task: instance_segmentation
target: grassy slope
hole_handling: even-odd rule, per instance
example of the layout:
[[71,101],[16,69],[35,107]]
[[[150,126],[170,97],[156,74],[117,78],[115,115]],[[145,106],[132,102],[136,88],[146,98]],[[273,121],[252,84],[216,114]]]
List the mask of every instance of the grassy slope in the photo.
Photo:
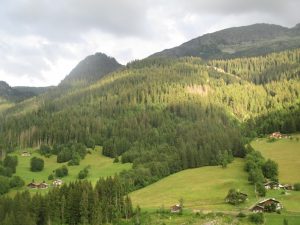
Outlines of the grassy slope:
[[[80,170],[84,168],[89,165],[91,166],[89,173],[88,180],[94,183],[101,177],[105,177],[114,175],[119,172],[123,170],[131,168],[131,164],[113,163],[113,159],[103,156],[100,149],[96,147],[96,150],[86,156],[84,160],[82,160],[79,166],[68,166],[69,172],[69,176],[62,178],[65,182],[69,182],[75,180]],[[35,151],[34,150],[31,157],[23,157],[17,153],[19,162],[17,169],[16,175],[20,176],[25,180],[26,184],[30,182],[34,178],[36,182],[40,182],[44,180],[47,182],[48,177],[55,169],[67,164],[68,163],[56,163],[56,156],[52,156],[49,158],[45,158]],[[45,165],[44,170],[40,172],[30,172],[30,158],[36,156],[44,159]]]
[[268,139],[264,138],[258,139],[252,142],[253,148],[261,152],[264,157],[272,159],[279,164],[279,180],[284,183],[293,183],[300,182],[300,172],[299,174],[300,166],[300,141],[296,141],[296,137],[300,138],[300,134],[296,135],[293,135],[293,140],[287,139],[283,139],[273,142],[267,142]]
[[250,195],[250,199],[247,203],[242,205],[241,208],[248,208],[255,200],[254,190],[253,186],[249,185],[247,179],[247,175],[243,170],[244,161],[240,159],[234,159],[236,160],[225,169],[217,166],[204,167],[193,169],[189,169],[172,175],[149,186],[140,190],[136,191],[131,194],[132,201],[136,204],[138,204],[142,207],[151,208],[157,208],[163,205],[168,207],[178,202],[180,198],[184,198],[184,203],[187,208],[206,210],[231,210],[238,209],[225,203],[224,200],[230,188],[235,188]]

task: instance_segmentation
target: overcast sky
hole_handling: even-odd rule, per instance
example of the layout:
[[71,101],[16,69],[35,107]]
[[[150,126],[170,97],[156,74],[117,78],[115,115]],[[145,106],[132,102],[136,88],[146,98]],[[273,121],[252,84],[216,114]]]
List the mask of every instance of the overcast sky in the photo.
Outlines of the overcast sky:
[[57,85],[81,59],[96,52],[102,52],[114,57],[120,62],[124,64],[129,61],[143,58],[155,52],[178,45],[188,40],[206,33],[234,26],[248,25],[255,23],[271,23],[291,27],[300,22],[300,0],[295,0],[1,0],[0,15],[0,80],[4,80],[13,86],[38,86]]

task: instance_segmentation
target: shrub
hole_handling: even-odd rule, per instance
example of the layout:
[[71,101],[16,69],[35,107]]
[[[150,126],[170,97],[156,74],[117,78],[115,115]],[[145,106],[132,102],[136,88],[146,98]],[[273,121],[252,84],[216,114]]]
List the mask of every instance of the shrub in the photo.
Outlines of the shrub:
[[239,192],[238,192],[234,189],[230,189],[227,196],[226,197],[226,202],[231,203],[229,204],[235,205],[245,202],[245,201],[247,198],[247,197]]
[[114,163],[119,163],[119,158],[116,156],[113,162]]
[[13,174],[14,173],[16,172],[16,168],[18,164],[18,160],[17,156],[11,156],[7,155],[4,160],[3,162],[3,166],[7,168],[10,168]]
[[54,175],[52,174],[51,173],[48,177],[48,180],[53,180],[54,179]]
[[294,183],[294,190],[296,191],[300,191],[300,183],[296,183],[295,185]]
[[259,224],[263,224],[264,222],[264,217],[263,213],[254,213],[253,215],[252,213],[249,217],[249,219],[252,223]]
[[44,160],[40,158],[34,157],[31,160],[31,171],[34,172],[42,171],[44,168]]
[[246,217],[247,215],[245,213],[241,212],[239,212],[237,216],[237,217],[242,218]]
[[2,176],[11,177],[13,173],[11,168],[7,167],[0,166],[0,175]]
[[78,179],[85,179],[88,175],[89,171],[89,167],[85,167],[84,169],[80,171],[78,175]]
[[262,167],[263,175],[267,178],[271,179],[272,180],[276,180],[278,176],[278,165],[275,161],[268,159],[264,164]]
[[256,190],[259,196],[264,197],[266,194],[266,190],[264,185],[262,185],[264,184],[260,182],[256,184]]
[[78,153],[74,153],[72,156],[72,158],[68,163],[69,167],[70,166],[80,165],[80,161],[81,159],[79,154]]
[[58,177],[64,177],[68,175],[68,168],[65,166],[63,166],[55,170],[55,175]]
[[9,183],[9,179],[5,177],[1,176],[0,177],[0,195],[2,195],[8,192],[10,187]]
[[39,150],[40,154],[48,157],[51,156],[52,149],[51,151],[51,149],[48,145],[42,144]]
[[23,187],[25,184],[24,180],[22,179],[18,176],[13,176],[10,180],[9,184],[11,188],[18,187]]

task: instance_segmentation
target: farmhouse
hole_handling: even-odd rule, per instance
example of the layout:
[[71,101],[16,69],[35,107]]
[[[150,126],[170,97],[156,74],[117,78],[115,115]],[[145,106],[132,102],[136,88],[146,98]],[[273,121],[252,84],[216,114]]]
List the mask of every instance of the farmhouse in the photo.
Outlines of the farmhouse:
[[21,156],[26,157],[30,157],[31,155],[31,153],[27,151],[23,151],[21,154]]
[[48,184],[44,181],[41,183],[35,183],[34,180],[26,186],[29,188],[34,189],[44,189],[48,188]]
[[273,133],[268,137],[278,139],[284,138],[287,138],[288,136],[279,132],[275,132]]
[[264,212],[277,211],[282,209],[283,208],[280,202],[274,199],[275,198],[270,198],[261,201],[254,206],[250,209],[253,212]]
[[59,179],[55,179],[52,184],[54,187],[60,187],[63,183],[63,181]]
[[170,212],[173,213],[181,213],[179,212],[183,209],[182,208],[179,204],[175,204],[177,205],[171,206],[171,208]]
[[270,190],[270,189],[274,190],[285,189],[285,187],[279,183],[274,181],[269,181],[265,183],[264,184],[265,189]]
[[286,185],[283,185],[285,190],[293,190],[294,189],[293,185],[289,184],[284,184]]
[[37,188],[40,189],[44,189],[48,188],[48,184],[44,181],[42,183],[38,184]]
[[34,189],[38,187],[38,183],[36,183],[33,181],[26,186],[29,188],[30,188]]

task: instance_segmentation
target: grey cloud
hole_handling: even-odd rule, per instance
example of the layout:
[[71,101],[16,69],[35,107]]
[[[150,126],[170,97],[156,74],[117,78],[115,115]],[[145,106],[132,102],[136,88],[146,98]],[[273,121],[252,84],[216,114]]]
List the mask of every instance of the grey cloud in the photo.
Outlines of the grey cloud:
[[[110,35],[116,44],[121,40],[132,38],[153,45],[160,46],[163,42],[170,48],[170,42],[175,43],[171,36],[179,35],[187,40],[212,30],[234,26],[263,22],[278,24],[290,27],[300,22],[299,10],[300,0],[65,0],[61,1],[45,0],[2,0],[0,10],[0,69],[18,77],[23,74],[29,74],[37,78],[41,76],[41,71],[49,70],[49,65],[45,62],[45,58],[54,65],[58,57],[70,59],[84,58],[87,51],[81,51],[80,56],[76,55],[64,46],[68,44],[82,46],[87,44],[90,30]],[[108,54],[115,53],[123,60],[132,60],[135,53],[132,49],[137,48],[142,52],[145,46],[128,42],[128,46],[122,46],[114,45]],[[40,45],[36,48],[26,44],[26,36],[34,36],[43,38],[48,43]],[[3,41],[2,34],[14,38]],[[102,49],[94,49],[98,51]]]

